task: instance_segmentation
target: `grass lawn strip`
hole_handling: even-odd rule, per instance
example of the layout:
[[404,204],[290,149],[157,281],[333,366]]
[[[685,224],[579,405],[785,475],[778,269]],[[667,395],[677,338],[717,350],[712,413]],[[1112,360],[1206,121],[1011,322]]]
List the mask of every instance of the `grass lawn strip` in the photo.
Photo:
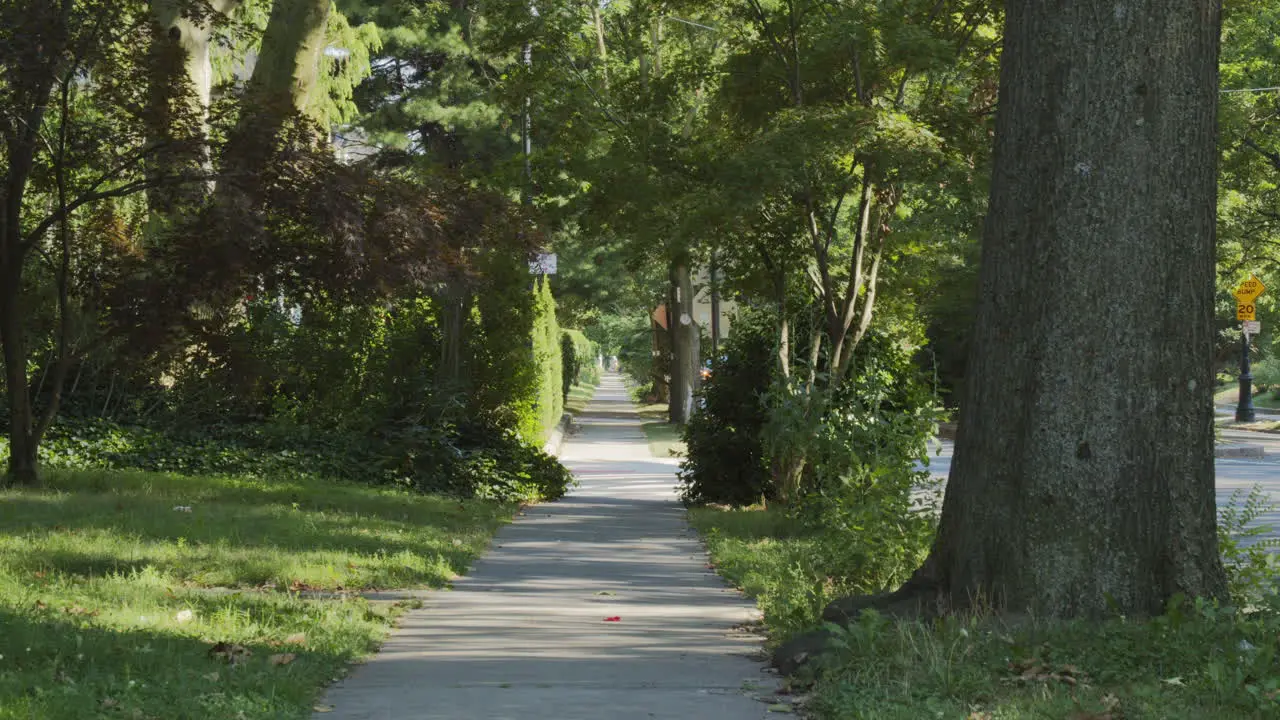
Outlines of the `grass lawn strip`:
[[[1255,393],[1252,398],[1252,403],[1255,408],[1265,410],[1280,410],[1280,397],[1277,397],[1275,392],[1269,391]],[[1230,385],[1218,390],[1215,395],[1215,406],[1235,406],[1239,398],[1239,390],[1237,385]]]
[[[150,473],[48,472],[44,491],[0,491],[0,720],[37,717],[226,718],[308,718],[321,686],[341,676],[349,663],[376,649],[404,605],[359,599],[305,599],[296,591],[442,587],[485,550],[494,531],[510,518],[515,506],[419,495],[397,490],[293,478],[185,477]],[[212,585],[242,588],[242,592],[206,592]]]
[[643,422],[641,428],[648,441],[651,453],[655,457],[668,459],[674,456],[683,456],[688,450],[683,440],[680,428],[668,422],[668,405],[664,403],[643,403],[638,400],[636,410]]
[[[932,623],[900,622],[871,614],[839,636],[834,652],[816,668],[808,667],[796,679],[797,687],[811,688],[807,708],[818,718],[905,720],[936,717],[975,720],[1075,719],[1079,720],[1249,718],[1280,718],[1280,657],[1275,640],[1280,629],[1280,617],[1274,609],[1247,615],[1185,602],[1150,622],[1115,618],[1090,622],[1025,619],[1014,624],[989,616],[952,617]],[[697,509],[690,511],[691,522],[703,534],[717,570],[758,600],[775,642],[804,627],[813,627],[825,602],[865,583],[854,575],[827,577],[820,558],[840,555],[834,540],[800,532],[776,511]]]
[[594,396],[596,389],[595,385],[586,384],[582,385],[574,385],[570,390],[565,403],[565,411],[574,416],[581,414]]
[[665,458],[684,455],[687,449],[678,427],[666,422],[645,422],[641,427],[647,438],[651,453],[654,457]]

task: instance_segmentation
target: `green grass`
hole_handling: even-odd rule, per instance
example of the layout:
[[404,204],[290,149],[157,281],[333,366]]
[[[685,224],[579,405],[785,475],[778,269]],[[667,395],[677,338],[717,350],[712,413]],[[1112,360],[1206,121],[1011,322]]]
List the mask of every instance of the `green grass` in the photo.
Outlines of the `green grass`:
[[690,522],[704,539],[716,568],[724,577],[757,601],[774,642],[813,626],[825,606],[834,599],[851,594],[876,592],[904,581],[923,558],[919,552],[904,551],[863,533],[854,538],[816,531],[789,517],[781,510],[756,508],[732,510],[714,508],[690,508]]
[[580,415],[585,409],[594,396],[597,386],[588,384],[579,385],[575,384],[570,390],[565,403],[565,411],[575,416]]
[[[1238,385],[1221,386],[1215,393],[1215,405],[1220,406],[1229,405],[1233,407],[1237,404],[1239,397]],[[1269,390],[1262,392],[1255,392],[1253,399],[1253,406],[1260,409],[1280,409],[1280,399],[1275,392]]]
[[657,422],[666,422],[668,415],[668,405],[665,403],[637,403],[636,411],[642,419]]
[[[512,507],[314,480],[201,477],[99,471],[46,473],[47,489],[0,491],[0,719],[123,717],[152,718],[307,718],[321,685],[343,674],[346,664],[375,649],[399,611],[397,606],[358,599],[305,599],[287,589],[353,590],[396,587],[442,587],[483,551],[496,528],[510,517]],[[233,667],[207,654],[217,641],[242,645],[253,654]],[[289,664],[271,664],[271,655],[295,653]],[[204,592],[212,585],[241,591]]]
[[664,422],[646,422],[641,427],[648,441],[649,447],[652,455],[661,458],[667,458],[684,455],[686,451],[686,446],[681,436],[680,427]]
[[[812,687],[809,708],[816,718],[895,720],[946,718],[985,720],[1075,719],[1090,720],[1280,718],[1280,652],[1275,641],[1280,629],[1280,613],[1268,611],[1245,616],[1207,606],[1182,606],[1152,621],[1110,620],[1063,622],[1024,620],[1014,624],[989,616],[952,617],[932,623],[899,622],[872,615],[840,634],[830,655],[792,679],[793,685]],[[844,546],[857,543],[807,531],[775,511],[695,509],[690,519],[705,537],[717,570],[758,600],[774,642],[815,624],[822,607],[832,598],[852,592],[867,592],[892,583],[864,576]]]
[[645,404],[637,402],[636,411],[642,421],[641,428],[647,438],[651,453],[654,457],[667,458],[684,455],[687,449],[683,441],[679,427],[668,422],[668,405],[664,403],[655,403]]
[[827,560],[822,557],[823,547],[821,539],[778,511],[757,509],[727,510],[708,508],[689,509],[689,521],[705,540],[714,564],[720,574],[757,601],[774,640],[811,626],[823,607],[848,589],[847,584],[830,577],[826,571]]

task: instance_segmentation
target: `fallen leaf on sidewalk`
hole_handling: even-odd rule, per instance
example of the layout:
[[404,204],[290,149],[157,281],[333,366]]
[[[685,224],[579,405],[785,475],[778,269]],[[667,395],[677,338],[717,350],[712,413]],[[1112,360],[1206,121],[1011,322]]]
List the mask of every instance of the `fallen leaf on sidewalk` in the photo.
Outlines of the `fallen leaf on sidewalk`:
[[613,616],[604,618],[604,622],[620,622],[621,619],[620,616]]
[[328,713],[333,712],[336,706],[330,705],[314,705],[313,710],[317,713]]

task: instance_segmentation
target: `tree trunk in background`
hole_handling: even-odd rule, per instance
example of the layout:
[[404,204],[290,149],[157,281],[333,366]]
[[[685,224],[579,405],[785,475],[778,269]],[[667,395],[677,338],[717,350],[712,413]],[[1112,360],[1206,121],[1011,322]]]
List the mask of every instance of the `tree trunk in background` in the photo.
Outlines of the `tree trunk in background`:
[[462,367],[463,349],[465,345],[466,322],[467,316],[470,312],[470,292],[454,281],[440,297],[440,311],[441,353],[437,370],[437,384],[451,392],[461,390],[464,385]]
[[667,387],[668,421],[674,423],[680,423],[681,405],[679,400],[682,383],[680,376],[681,366],[678,360],[680,339],[677,330],[679,319],[678,286],[675,273],[675,262],[668,267],[668,289],[666,307],[667,328],[666,332],[667,344],[665,356],[668,380]]
[[607,51],[606,38],[603,20],[599,4],[596,0],[591,0],[594,27],[596,35],[598,56],[602,67],[602,72],[605,90],[609,89],[609,79],[607,63]]
[[693,286],[688,260],[679,260],[672,264],[671,274],[674,302],[671,315],[672,359],[672,380],[669,406],[671,423],[686,424],[692,416],[694,397],[699,378],[700,340],[698,326],[693,317]]
[[253,204],[264,171],[273,158],[277,140],[291,115],[299,110],[306,114],[310,99],[317,89],[330,5],[329,0],[274,0],[257,59],[241,105],[242,112],[226,144],[220,169],[222,176],[216,194],[220,223],[231,237],[251,238],[259,231],[260,217]]
[[26,371],[27,353],[22,324],[23,316],[19,301],[20,278],[0,260],[0,343],[3,347],[10,445],[6,475],[8,480],[16,484],[31,486],[38,484],[37,445],[33,433],[35,423]]
[[285,107],[306,112],[315,106],[314,94],[322,90],[318,81],[325,44],[325,35],[331,2],[327,0],[275,0],[249,86],[249,92],[257,96],[256,100],[277,108]]
[[306,113],[314,106],[313,95],[324,90],[319,80],[331,0],[274,0],[252,76],[248,82],[243,114],[228,146],[229,170],[252,174],[255,164],[267,161],[278,133],[289,115],[296,111]]
[[[150,8],[154,26],[152,55],[156,63],[149,81],[149,111],[146,120],[151,141],[169,146],[148,162],[149,177],[208,170],[210,165],[204,141],[207,119],[212,97],[213,69],[211,58],[212,20],[196,22],[182,14],[183,4],[177,0],[151,0]],[[154,188],[147,192],[154,221],[163,222],[169,214],[183,214],[178,204],[197,202],[205,197],[212,184],[185,183]],[[240,0],[215,0],[209,4],[214,13],[226,16],[238,6]]]
[[[195,92],[197,102],[205,114],[210,104],[213,81],[213,71],[210,52],[212,28],[210,23],[197,23],[181,15],[182,4],[176,0],[152,0],[150,7],[161,37],[156,39],[179,49],[184,53],[183,69]],[[239,5],[239,0],[214,0],[209,6],[218,14],[227,15]]]
[[982,599],[1010,611],[1052,616],[1145,615],[1160,613],[1171,596],[1222,597],[1226,589],[1216,538],[1213,432],[1217,62],[1220,24],[1218,3],[1201,0],[1078,1],[1070,3],[1008,2],[990,208],[984,235],[979,306],[955,453],[938,534],[931,556],[893,602],[912,598],[955,608]]

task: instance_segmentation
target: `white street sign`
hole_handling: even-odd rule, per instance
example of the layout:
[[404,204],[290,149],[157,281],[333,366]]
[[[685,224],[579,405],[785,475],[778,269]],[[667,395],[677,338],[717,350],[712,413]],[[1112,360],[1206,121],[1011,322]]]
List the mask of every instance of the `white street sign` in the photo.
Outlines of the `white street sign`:
[[1244,332],[1249,335],[1258,335],[1261,331],[1261,321],[1252,320],[1250,321],[1244,321],[1243,324]]

